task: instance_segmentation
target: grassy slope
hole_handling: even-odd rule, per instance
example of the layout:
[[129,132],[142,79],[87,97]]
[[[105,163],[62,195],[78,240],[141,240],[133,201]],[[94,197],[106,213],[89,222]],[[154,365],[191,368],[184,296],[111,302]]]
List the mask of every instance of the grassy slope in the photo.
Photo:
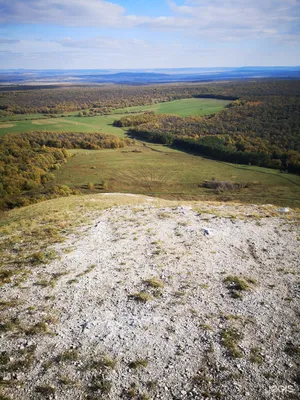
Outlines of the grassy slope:
[[[108,185],[108,192],[120,192],[149,194],[172,198],[215,200],[229,200],[253,203],[274,204],[285,206],[300,207],[300,177],[293,175],[284,175],[275,170],[222,163],[217,161],[206,159],[158,145],[151,144],[151,148],[138,144],[135,148],[141,151],[140,153],[130,152],[133,148],[122,149],[93,151],[77,150],[70,151],[76,156],[69,160],[62,170],[56,172],[57,183],[82,188],[90,182],[97,184],[106,181]],[[205,189],[199,186],[204,180],[212,179],[239,182],[252,182],[251,187],[240,191],[217,194],[214,190]],[[291,179],[294,183],[285,179]]]

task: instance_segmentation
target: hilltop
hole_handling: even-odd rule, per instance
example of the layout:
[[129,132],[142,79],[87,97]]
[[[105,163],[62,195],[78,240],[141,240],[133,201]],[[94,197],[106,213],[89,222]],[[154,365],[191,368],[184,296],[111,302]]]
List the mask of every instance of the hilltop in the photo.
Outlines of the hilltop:
[[49,398],[64,399],[217,399],[298,399],[299,372],[298,368],[299,294],[297,290],[299,235],[299,213],[295,209],[283,214],[273,205],[245,205],[234,203],[166,201],[138,195],[103,194],[55,199],[6,213],[2,219],[1,238],[2,259],[1,276],[3,295],[1,309],[4,317],[1,326],[1,374],[3,386],[2,398],[19,400]]

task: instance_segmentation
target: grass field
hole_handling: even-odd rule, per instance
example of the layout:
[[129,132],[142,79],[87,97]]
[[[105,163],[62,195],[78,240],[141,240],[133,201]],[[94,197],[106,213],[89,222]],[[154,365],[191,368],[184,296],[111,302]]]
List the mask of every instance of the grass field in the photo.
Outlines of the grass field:
[[18,115],[13,118],[3,117],[0,121],[0,136],[10,133],[36,131],[73,132],[100,132],[109,134],[113,134],[119,137],[124,137],[125,129],[117,128],[112,125],[115,119],[119,119],[128,112],[143,112],[148,110],[158,113],[165,113],[176,114],[180,116],[197,115],[211,114],[219,111],[230,102],[216,99],[184,99],[170,102],[160,103],[148,106],[131,107],[127,109],[122,109],[116,110],[110,115],[106,116],[84,117],[77,117],[78,112],[68,113],[68,116],[55,118],[47,118],[40,114],[36,114]]
[[145,106],[130,107],[126,109],[120,109],[114,110],[114,113],[134,112],[139,112],[152,111],[158,114],[175,114],[183,117],[188,116],[200,116],[215,113],[220,111],[227,105],[232,101],[213,99],[189,98],[191,99],[185,99],[177,100],[169,102],[161,103]]
[[70,117],[52,118],[47,118],[19,121],[7,121],[0,124],[0,136],[10,133],[14,133],[19,132],[23,133],[33,131],[43,131],[66,132],[100,132],[114,135],[120,137],[124,137],[125,130],[121,128],[117,128],[112,125],[115,119],[119,118],[123,115],[111,115],[109,116],[85,117],[78,117],[74,116]]
[[[300,177],[293,175],[284,175],[275,170],[222,163],[168,148],[160,145],[144,145],[140,143],[136,147],[114,150],[87,151],[83,150],[72,150],[73,157],[67,163],[62,170],[56,172],[57,183],[85,190],[89,182],[94,183],[97,191],[97,185],[106,182],[108,192],[140,193],[161,196],[167,198],[181,199],[227,200],[261,204],[276,204],[284,206],[300,207]],[[212,179],[244,183],[251,182],[250,187],[235,192],[230,191],[218,194],[213,190],[200,187],[202,181]],[[141,152],[132,152],[133,148]],[[285,179],[291,179],[293,183]]]

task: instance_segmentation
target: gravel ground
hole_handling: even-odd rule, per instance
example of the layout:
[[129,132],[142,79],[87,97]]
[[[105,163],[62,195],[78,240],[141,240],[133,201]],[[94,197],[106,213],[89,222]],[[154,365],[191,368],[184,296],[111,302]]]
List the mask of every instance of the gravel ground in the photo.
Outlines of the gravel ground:
[[19,400],[51,398],[64,400],[87,399],[226,399],[230,400],[253,399],[300,399],[299,276],[299,230],[294,218],[259,217],[260,208],[256,206],[240,207],[234,217],[235,207],[222,205],[211,210],[209,205],[201,208],[192,206],[159,207],[149,199],[136,206],[115,207],[99,212],[93,223],[81,228],[63,244],[55,247],[61,257],[48,264],[35,267],[31,277],[22,286],[4,285],[2,289],[4,301],[18,301],[18,305],[3,313],[4,321],[11,316],[22,322],[22,328],[2,329],[0,337],[3,391],[9,398]]

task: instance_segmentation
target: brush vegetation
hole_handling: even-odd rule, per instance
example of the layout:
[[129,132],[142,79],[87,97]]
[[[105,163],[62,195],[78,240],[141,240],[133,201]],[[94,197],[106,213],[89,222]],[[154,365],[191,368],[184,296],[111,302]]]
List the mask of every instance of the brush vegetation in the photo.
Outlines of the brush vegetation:
[[53,171],[60,169],[64,163],[66,163],[69,155],[65,149],[79,148],[92,149],[125,147],[126,141],[113,136],[98,134],[87,134],[83,133],[79,134],[61,134],[50,132],[37,133],[37,132],[22,134],[15,134],[4,137],[0,139],[0,151],[2,168],[0,170],[0,209],[14,208],[16,206],[23,206],[42,199],[67,195],[74,193],[68,186],[55,185]]

